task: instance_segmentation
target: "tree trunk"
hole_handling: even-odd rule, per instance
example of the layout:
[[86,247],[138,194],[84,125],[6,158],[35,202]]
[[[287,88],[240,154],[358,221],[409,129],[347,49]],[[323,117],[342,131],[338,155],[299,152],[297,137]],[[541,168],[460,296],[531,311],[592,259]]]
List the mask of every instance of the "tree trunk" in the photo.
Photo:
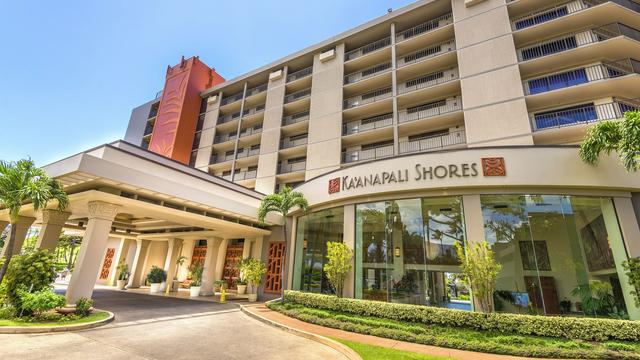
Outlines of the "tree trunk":
[[75,248],[74,244],[71,244],[70,249],[70,253],[68,263],[67,269],[71,270],[73,262],[74,248]]
[[17,223],[11,223],[11,227],[9,239],[6,245],[6,249],[5,260],[0,269],[0,283],[1,283],[8,268],[10,260],[13,256],[13,251],[15,242],[16,234],[16,230]]

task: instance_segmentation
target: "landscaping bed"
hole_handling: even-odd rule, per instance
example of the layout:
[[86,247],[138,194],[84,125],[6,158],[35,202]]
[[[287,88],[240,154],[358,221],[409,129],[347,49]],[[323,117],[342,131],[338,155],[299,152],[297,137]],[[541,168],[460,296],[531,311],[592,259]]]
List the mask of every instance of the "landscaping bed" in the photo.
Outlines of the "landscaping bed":
[[37,318],[33,317],[25,318],[0,319],[0,327],[31,327],[44,326],[48,327],[55,326],[65,326],[82,324],[95,322],[106,319],[110,316],[110,313],[105,311],[95,311],[85,317],[75,316],[59,316],[61,317],[53,316],[48,319]]
[[429,307],[337,298],[330,296],[289,291],[285,295],[286,303],[272,302],[267,304],[271,309],[300,320],[328,327],[364,334],[429,345],[473,351],[520,356],[552,358],[609,359],[640,359],[639,322],[598,319],[582,319],[504,314],[485,314]]
[[438,356],[420,354],[399,350],[365,344],[334,338],[333,340],[337,341],[350,348],[360,355],[363,360],[446,360],[450,358]]

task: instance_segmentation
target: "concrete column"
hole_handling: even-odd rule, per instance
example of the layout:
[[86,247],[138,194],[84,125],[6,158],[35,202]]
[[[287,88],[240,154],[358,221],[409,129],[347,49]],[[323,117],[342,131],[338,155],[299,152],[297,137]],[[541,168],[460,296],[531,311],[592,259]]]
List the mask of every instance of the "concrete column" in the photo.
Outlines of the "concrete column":
[[640,214],[636,214],[634,208],[631,198],[614,198],[614,204],[620,228],[628,256],[631,257],[640,257],[640,232],[639,223],[637,222],[637,218]]
[[260,260],[262,259],[262,253],[263,245],[264,241],[262,236],[255,238],[255,242],[252,247],[251,253],[251,257]]
[[172,291],[172,283],[174,276],[177,276],[177,266],[176,261],[180,254],[180,249],[182,245],[182,239],[169,239],[168,242],[167,254],[165,260],[164,269],[167,273],[167,279],[166,283],[169,284],[166,288],[167,292]]
[[57,246],[60,235],[65,223],[71,214],[68,212],[62,212],[52,209],[46,209],[42,211],[42,224],[36,244],[36,249],[47,249],[52,252]]
[[214,294],[214,287],[215,275],[216,263],[218,256],[218,251],[221,245],[222,239],[218,238],[208,238],[207,241],[207,249],[204,263],[204,267],[201,290],[200,291],[200,296],[209,296]]
[[193,252],[196,242],[195,240],[183,240],[183,244],[182,248],[181,255],[186,257],[184,263],[178,269],[178,280],[183,281],[186,279],[189,272],[189,267],[192,261]]
[[136,288],[141,286],[143,274],[144,266],[148,252],[151,240],[136,239],[136,250],[133,261],[131,269],[131,273],[127,287],[130,288]]
[[253,240],[247,239],[244,240],[243,249],[242,258],[245,259],[250,257],[251,249]]
[[[17,224],[16,225],[16,232],[13,250],[12,254],[15,255],[19,254],[21,250],[29,229],[35,220],[35,218],[29,217],[20,216]],[[0,258],[6,256],[8,249],[9,237],[7,237],[3,248],[0,254]]]
[[482,212],[480,195],[462,195],[463,203],[463,213],[465,226],[466,238],[466,243],[481,242],[485,240],[484,222]]
[[343,233],[343,241],[347,247],[354,251],[354,256],[351,261],[352,267],[347,276],[344,286],[343,296],[347,298],[353,298],[355,295],[355,281],[361,281],[361,279],[355,279],[355,205],[346,205],[344,208]]
[[124,238],[122,238],[119,244],[114,257],[113,262],[115,265],[115,270],[111,272],[108,281],[108,285],[113,286],[116,284],[117,279],[120,274],[117,268],[121,261],[126,261],[126,257],[129,250],[130,245],[131,241]]
[[91,298],[96,279],[99,272],[109,236],[112,223],[119,210],[119,206],[113,204],[97,201],[88,203],[89,216],[86,230],[78,255],[72,277],[66,293],[66,299],[68,304],[74,304],[80,298]]
[[215,280],[221,280],[222,278],[224,268],[224,264],[226,255],[227,248],[229,241],[229,239],[226,239],[222,240],[219,246],[216,262],[215,267]]

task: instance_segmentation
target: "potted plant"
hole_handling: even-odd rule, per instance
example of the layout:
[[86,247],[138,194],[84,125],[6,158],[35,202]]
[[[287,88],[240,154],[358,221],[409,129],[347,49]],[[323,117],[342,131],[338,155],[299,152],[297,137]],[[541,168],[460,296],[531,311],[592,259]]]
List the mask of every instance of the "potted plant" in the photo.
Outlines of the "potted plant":
[[201,289],[202,276],[203,274],[203,266],[201,262],[197,262],[191,265],[191,270],[190,297],[198,297]]
[[239,295],[243,295],[246,293],[247,287],[247,281],[242,277],[236,281],[237,290],[237,294]]
[[117,267],[117,270],[119,274],[118,276],[117,283],[117,289],[122,290],[124,290],[125,287],[130,274],[128,270],[128,265],[124,262],[120,262]]
[[165,271],[163,269],[153,265],[151,269],[147,275],[146,280],[149,282],[151,287],[150,290],[151,293],[158,293],[161,287],[161,283],[165,281],[167,276]]
[[226,289],[227,283],[227,281],[223,279],[219,280],[217,280],[214,282],[215,288],[215,292],[221,292],[223,288]]
[[248,299],[251,303],[257,301],[257,288],[261,284],[262,278],[266,273],[267,271],[265,264],[257,259],[249,258],[244,260],[241,266],[243,275],[248,282],[251,288],[251,292],[248,295]]
[[187,257],[182,255],[176,259],[176,265],[175,272],[170,289],[170,291],[171,291],[175,292],[179,290],[180,286],[180,282],[178,279],[178,273],[179,269],[184,263],[187,259]]

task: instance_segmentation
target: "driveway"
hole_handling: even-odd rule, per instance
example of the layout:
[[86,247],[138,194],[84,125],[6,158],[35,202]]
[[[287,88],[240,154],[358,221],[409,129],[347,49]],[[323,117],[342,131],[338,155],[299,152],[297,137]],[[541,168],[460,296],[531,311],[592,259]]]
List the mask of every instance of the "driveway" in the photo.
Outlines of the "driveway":
[[94,291],[95,307],[115,312],[117,318],[113,323],[97,329],[68,333],[28,335],[0,335],[0,359],[32,359],[36,360],[57,359],[193,359],[344,359],[343,355],[328,347],[269,326],[245,315],[234,304],[221,304],[183,299],[170,298],[99,289]]

